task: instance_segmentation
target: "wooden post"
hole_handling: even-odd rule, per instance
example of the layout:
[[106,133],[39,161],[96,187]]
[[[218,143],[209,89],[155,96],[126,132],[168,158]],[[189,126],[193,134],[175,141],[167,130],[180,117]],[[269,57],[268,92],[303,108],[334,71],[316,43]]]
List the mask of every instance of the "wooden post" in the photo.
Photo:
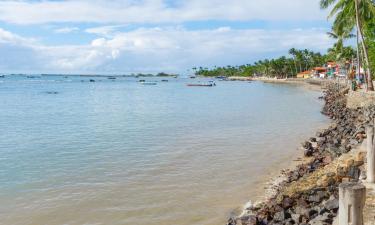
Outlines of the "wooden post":
[[365,202],[366,193],[366,189],[364,185],[357,183],[351,182],[347,182],[339,185],[339,225],[363,225],[363,209]]
[[367,182],[371,183],[375,183],[375,155],[374,136],[374,126],[372,125],[370,125],[366,127],[367,145]]

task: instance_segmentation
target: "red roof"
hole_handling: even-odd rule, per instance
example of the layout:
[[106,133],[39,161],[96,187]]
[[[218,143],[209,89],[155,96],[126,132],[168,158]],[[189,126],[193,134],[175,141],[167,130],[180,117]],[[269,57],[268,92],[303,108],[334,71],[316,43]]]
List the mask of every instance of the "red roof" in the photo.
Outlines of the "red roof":
[[317,71],[325,71],[328,70],[324,67],[315,67],[314,70]]

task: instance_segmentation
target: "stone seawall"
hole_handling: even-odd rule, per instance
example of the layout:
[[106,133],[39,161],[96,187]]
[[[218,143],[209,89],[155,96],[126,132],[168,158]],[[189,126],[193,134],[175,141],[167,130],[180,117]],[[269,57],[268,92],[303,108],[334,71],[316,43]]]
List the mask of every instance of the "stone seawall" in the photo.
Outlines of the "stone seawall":
[[375,107],[363,108],[347,108],[347,102],[348,98],[347,89],[338,89],[337,85],[330,85],[324,94],[323,98],[325,102],[322,113],[326,115],[332,119],[332,124],[326,129],[317,132],[315,136],[301,144],[305,157],[304,163],[299,165],[294,170],[282,172],[285,178],[282,182],[275,186],[276,194],[265,201],[248,207],[243,215],[238,218],[229,218],[227,225],[291,225],[295,224],[305,225],[310,224],[321,225],[332,224],[338,212],[338,185],[344,181],[359,181],[366,178],[363,167],[365,158],[365,154],[354,150],[360,145],[366,137],[365,128],[371,118],[375,118]]

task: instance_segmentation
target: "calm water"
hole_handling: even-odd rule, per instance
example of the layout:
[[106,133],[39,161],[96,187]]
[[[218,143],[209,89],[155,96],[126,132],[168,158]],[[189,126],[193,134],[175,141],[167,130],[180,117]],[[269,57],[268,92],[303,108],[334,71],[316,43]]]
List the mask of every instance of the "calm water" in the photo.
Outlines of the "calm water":
[[[123,78],[113,81],[103,78],[97,78],[95,83],[87,82],[89,78],[75,77],[48,77],[29,79],[25,77],[0,78],[0,203],[0,224],[18,225],[33,224],[38,225],[125,224],[150,225],[224,224],[229,214],[248,200],[255,199],[262,194],[261,183],[270,172],[283,165],[283,160],[293,157],[302,138],[306,138],[327,121],[319,112],[322,104],[317,99],[320,93],[307,91],[293,86],[265,84],[258,82],[217,82],[218,86],[211,88],[187,87],[188,80],[171,78],[169,82],[159,82],[154,86],[141,85],[131,78]],[[56,90],[57,94],[47,94]]]

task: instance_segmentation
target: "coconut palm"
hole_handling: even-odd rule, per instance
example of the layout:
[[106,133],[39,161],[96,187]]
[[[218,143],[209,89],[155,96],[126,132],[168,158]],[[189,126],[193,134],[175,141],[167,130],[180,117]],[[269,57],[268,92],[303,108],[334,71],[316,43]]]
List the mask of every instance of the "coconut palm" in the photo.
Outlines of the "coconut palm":
[[[363,34],[363,28],[362,24],[367,22],[372,21],[375,15],[375,3],[371,0],[320,0],[320,5],[322,9],[325,9],[332,5],[334,5],[328,17],[330,18],[335,17],[333,24],[333,30],[339,34],[344,34],[349,32],[347,31],[352,31],[356,27],[358,32],[357,39],[360,39],[361,43],[361,47],[364,54],[364,58],[367,65],[367,90],[373,91],[374,89],[372,81],[369,58],[367,49]],[[357,47],[359,51],[359,45],[357,42]]]

